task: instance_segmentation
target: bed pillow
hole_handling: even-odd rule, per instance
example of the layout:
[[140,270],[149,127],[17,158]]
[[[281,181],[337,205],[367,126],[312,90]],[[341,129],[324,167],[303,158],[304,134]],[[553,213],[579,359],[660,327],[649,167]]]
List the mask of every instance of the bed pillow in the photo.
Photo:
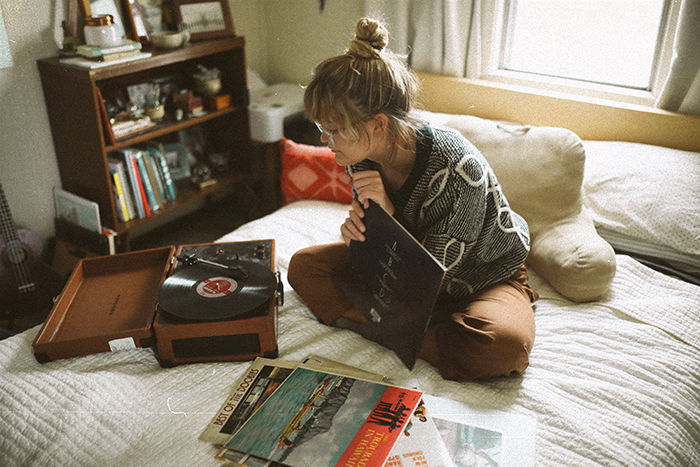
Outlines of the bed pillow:
[[700,153],[684,151],[657,146],[635,143],[611,141],[585,141],[586,154],[584,189],[584,204],[589,211],[600,234],[620,250],[675,262],[685,263],[700,269],[700,216],[697,211],[700,204]]
[[494,121],[466,115],[455,115],[447,117],[443,114],[428,116],[427,121],[437,122],[460,132],[480,150],[494,170],[511,207],[526,219],[530,228],[531,247],[527,262],[561,294],[574,301],[587,301],[597,299],[606,293],[617,269],[613,248],[596,233],[592,220],[583,210],[582,194],[585,154],[580,138],[572,132],[563,128],[525,126]]
[[348,204],[352,202],[352,194],[350,186],[341,180],[345,172],[343,167],[337,164],[333,152],[327,147],[306,145],[297,143],[284,137],[280,143],[281,167],[281,191],[284,205],[299,200],[308,199],[330,201]]

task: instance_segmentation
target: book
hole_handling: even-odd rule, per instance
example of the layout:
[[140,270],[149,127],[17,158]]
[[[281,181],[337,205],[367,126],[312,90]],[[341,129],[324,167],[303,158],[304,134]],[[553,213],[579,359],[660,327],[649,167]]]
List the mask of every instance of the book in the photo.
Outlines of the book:
[[135,183],[137,189],[139,194],[139,198],[143,207],[144,217],[150,217],[152,214],[147,195],[145,189],[138,162],[138,158],[139,150],[132,150],[129,154],[129,160],[133,168]]
[[96,61],[81,56],[62,59],[58,61],[63,64],[76,66],[84,68],[95,69],[133,61],[148,58],[152,56],[152,52],[140,52],[139,54],[110,61]]
[[99,205],[95,202],[84,198],[62,189],[54,187],[54,199],[55,203],[56,217],[91,231],[99,233],[102,229],[99,210]]
[[130,220],[130,216],[128,208],[126,202],[123,185],[120,174],[117,170],[110,167],[110,173],[112,177],[115,200],[118,210],[119,217],[122,222],[127,222]]
[[159,210],[160,206],[157,199],[152,181],[153,181],[151,175],[148,170],[148,165],[145,159],[145,152],[138,150],[134,152],[133,157],[137,164],[139,174],[146,197],[148,208],[151,212],[151,213]]
[[124,40],[121,44],[109,47],[103,47],[84,44],[78,45],[76,49],[76,53],[85,57],[97,57],[119,53],[140,50],[142,46],[139,41],[128,40]]
[[138,56],[142,53],[138,50],[133,50],[131,51],[119,52],[110,54],[93,57],[88,57],[88,59],[97,62],[112,62],[126,58]]
[[147,149],[143,151],[143,156],[152,186],[159,206],[163,206],[167,199],[164,184],[159,170],[150,150]]
[[139,187],[136,170],[132,161],[131,154],[132,150],[129,148],[113,152],[123,161],[124,168],[128,176],[129,184],[133,201],[133,205],[136,211],[136,218],[145,218],[146,216],[141,195],[141,191]]
[[245,455],[293,466],[380,465],[384,463],[423,396],[421,391],[373,382],[323,371],[300,367],[295,369],[233,435],[216,457],[221,460],[230,460]]
[[370,202],[363,219],[366,229],[364,242],[351,241],[348,250],[349,267],[344,279],[344,289],[357,310],[364,314],[370,324],[346,320],[339,326],[349,328],[393,351],[410,370],[414,366],[447,269],[392,216],[376,203]]
[[122,189],[126,207],[128,212],[128,220],[136,219],[138,215],[135,208],[130,183],[124,165],[123,161],[113,157],[108,157],[108,164],[111,172],[113,171],[117,173],[122,185]]
[[167,197],[170,200],[176,200],[176,188],[171,176],[169,167],[164,155],[163,147],[155,147],[151,146],[149,151],[157,163],[159,171],[163,180]]

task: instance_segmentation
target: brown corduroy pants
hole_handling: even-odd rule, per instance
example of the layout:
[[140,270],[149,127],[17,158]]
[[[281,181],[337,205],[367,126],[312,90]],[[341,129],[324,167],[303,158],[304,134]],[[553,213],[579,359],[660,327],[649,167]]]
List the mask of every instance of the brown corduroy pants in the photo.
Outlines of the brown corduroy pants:
[[[528,365],[535,334],[535,323],[532,304],[538,296],[529,286],[524,264],[510,279],[492,286],[480,292],[465,305],[456,309],[439,301],[434,310],[432,319],[423,342],[419,357],[438,368],[444,378],[458,380],[479,379],[523,373]],[[320,321],[328,325],[333,325],[339,317],[354,317],[357,313],[343,291],[340,278],[347,268],[347,248],[343,242],[309,247],[296,252],[290,262],[288,273],[289,283]]]

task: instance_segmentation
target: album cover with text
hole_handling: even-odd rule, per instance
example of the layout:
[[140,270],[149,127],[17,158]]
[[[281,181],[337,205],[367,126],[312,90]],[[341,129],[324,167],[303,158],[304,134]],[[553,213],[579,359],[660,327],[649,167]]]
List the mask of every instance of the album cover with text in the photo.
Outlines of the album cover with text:
[[220,460],[231,460],[230,454],[236,457],[243,454],[291,466],[382,465],[389,455],[392,448],[404,431],[422,396],[422,391],[403,388],[305,368],[296,368],[236,432],[217,455]]
[[365,234],[366,240],[362,242],[351,241],[348,253],[350,266],[345,283],[345,290],[355,307],[363,313],[371,324],[365,325],[352,323],[350,328],[368,338],[393,350],[409,369],[413,368],[447,269],[414,237],[392,216],[376,203],[370,203],[363,219],[366,229]]

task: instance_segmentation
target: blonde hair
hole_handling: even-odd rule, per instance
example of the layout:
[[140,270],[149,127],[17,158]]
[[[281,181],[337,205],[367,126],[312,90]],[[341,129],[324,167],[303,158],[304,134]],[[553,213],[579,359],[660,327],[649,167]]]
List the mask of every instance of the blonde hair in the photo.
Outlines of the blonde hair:
[[316,66],[312,79],[305,91],[304,100],[306,114],[311,120],[338,125],[346,138],[356,140],[360,138],[358,130],[360,124],[371,119],[376,114],[382,113],[388,116],[390,133],[399,145],[408,145],[420,123],[409,114],[414,109],[418,85],[418,80],[401,59],[386,48],[388,43],[388,31],[379,21],[368,18],[362,18],[357,22],[355,36],[344,54],[327,59]]

